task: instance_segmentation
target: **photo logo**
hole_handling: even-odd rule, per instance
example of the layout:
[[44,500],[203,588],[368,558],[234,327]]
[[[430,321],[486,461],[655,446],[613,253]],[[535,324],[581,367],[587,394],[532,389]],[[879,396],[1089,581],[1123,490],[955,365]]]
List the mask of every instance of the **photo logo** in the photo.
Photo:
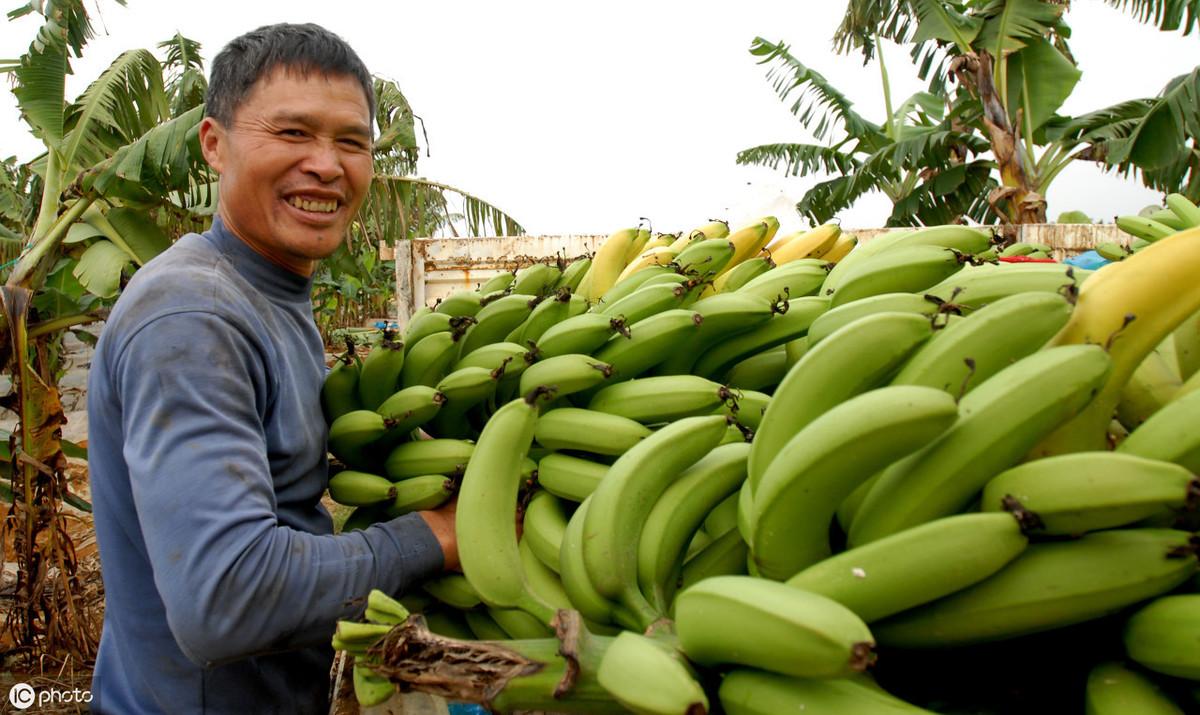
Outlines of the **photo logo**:
[[34,688],[26,683],[17,683],[10,688],[8,695],[8,702],[15,708],[19,710],[24,710],[30,707],[34,703],[36,696]]

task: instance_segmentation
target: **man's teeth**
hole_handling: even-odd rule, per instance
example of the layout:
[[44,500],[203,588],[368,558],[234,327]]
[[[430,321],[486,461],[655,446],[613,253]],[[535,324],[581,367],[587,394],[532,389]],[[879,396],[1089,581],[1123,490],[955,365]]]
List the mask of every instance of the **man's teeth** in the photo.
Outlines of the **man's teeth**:
[[299,197],[292,197],[287,201],[292,205],[297,208],[307,211],[325,213],[332,213],[337,209],[338,201],[312,201],[303,199]]

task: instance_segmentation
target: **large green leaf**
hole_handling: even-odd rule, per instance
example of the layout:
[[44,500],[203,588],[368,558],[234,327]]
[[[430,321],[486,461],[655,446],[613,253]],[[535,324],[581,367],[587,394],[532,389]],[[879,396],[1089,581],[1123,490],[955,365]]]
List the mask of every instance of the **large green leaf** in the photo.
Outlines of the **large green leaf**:
[[793,144],[769,144],[743,150],[737,154],[737,164],[742,165],[763,166],[777,170],[782,167],[786,176],[806,176],[815,172],[844,173],[855,170],[859,163],[851,153],[841,151],[836,147],[828,147],[820,145],[792,143]]
[[938,40],[955,44],[962,50],[968,49],[979,35],[984,23],[982,19],[964,13],[962,4],[943,0],[910,0],[919,22],[911,41],[915,43],[921,43],[933,40]]
[[88,247],[80,258],[73,272],[83,286],[91,293],[102,298],[110,298],[115,296],[119,290],[121,276],[124,269],[130,262],[129,256],[119,247],[107,240],[99,240]]
[[1024,48],[1030,40],[1044,37],[1058,21],[1065,7],[1061,4],[1042,0],[990,0],[979,12],[979,17],[986,18],[976,44],[993,55],[998,61],[1008,54]]
[[131,208],[119,207],[108,211],[108,220],[117,231],[142,264],[147,262],[169,247],[171,240],[152,218],[144,212]]
[[147,50],[132,50],[121,54],[87,89],[68,113],[70,129],[63,143],[62,153],[67,166],[85,168],[101,162],[120,147],[135,140],[168,116],[167,100],[162,83],[162,69],[155,57]]
[[1024,110],[1026,119],[1034,130],[1038,129],[1055,115],[1077,85],[1082,74],[1080,70],[1057,50],[1051,42],[1041,38],[1028,40],[1026,47],[1010,57],[1008,69],[1010,116],[1016,117],[1015,109],[1019,106]]
[[73,272],[79,262],[74,258],[61,258],[50,272],[42,289],[38,291],[33,300],[33,305],[42,319],[47,319],[86,312],[91,302],[85,295],[85,289]]
[[211,181],[211,172],[201,153],[195,136],[204,114],[202,105],[150,130],[134,142],[119,149],[114,155],[85,174],[82,181],[83,190],[94,192],[104,197],[138,205],[153,206],[162,204],[171,192],[188,193],[196,183]]
[[105,234],[101,230],[84,221],[78,221],[69,228],[66,236],[63,241],[64,244],[72,244],[84,242],[97,237],[101,237]]
[[419,149],[416,137],[414,113],[406,97],[395,82],[375,77],[374,86],[376,102],[376,120],[380,133],[375,142],[374,149],[378,169],[381,173],[398,174],[408,174],[415,170]]

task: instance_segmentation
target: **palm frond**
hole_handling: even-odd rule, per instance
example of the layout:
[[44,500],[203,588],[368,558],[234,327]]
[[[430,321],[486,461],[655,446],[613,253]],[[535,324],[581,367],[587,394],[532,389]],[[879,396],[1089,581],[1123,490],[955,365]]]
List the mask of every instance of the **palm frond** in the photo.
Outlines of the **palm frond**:
[[1184,36],[1188,34],[1200,23],[1200,0],[1105,0],[1110,6],[1130,13],[1140,22],[1154,25],[1162,31],[1176,31],[1182,27]]
[[989,142],[977,133],[957,131],[943,126],[929,128],[913,127],[908,129],[903,138],[875,152],[862,163],[863,168],[880,175],[903,170],[946,169],[959,162],[967,154],[979,155],[991,149]]
[[165,90],[170,102],[170,109],[172,116],[176,116],[204,102],[207,84],[204,72],[204,63],[201,53],[201,44],[178,33],[168,40],[158,43],[157,48],[166,51],[162,66]]
[[374,81],[374,88],[376,99],[376,120],[380,133],[374,146],[376,164],[380,173],[407,175],[415,171],[419,153],[415,130],[415,117],[410,104],[396,82],[376,77]]
[[879,126],[868,121],[852,109],[852,102],[838,90],[820,73],[808,67],[791,55],[787,45],[780,43],[771,43],[758,36],[751,45],[751,53],[759,58],[759,64],[772,64],[767,76],[780,99],[787,102],[794,92],[798,94],[788,109],[818,140],[823,139],[839,122],[843,131],[849,136],[857,138],[882,132]]
[[944,0],[909,0],[911,10],[919,21],[910,42],[921,43],[935,40],[954,44],[963,51],[967,50],[978,36],[984,23],[982,18],[966,12],[967,8],[962,3]]
[[887,222],[887,226],[943,225],[957,222],[964,217],[981,224],[994,223],[996,218],[991,212],[986,196],[998,185],[992,176],[995,167],[991,161],[979,160],[968,164],[962,164],[933,173],[893,206],[893,211]]
[[817,184],[807,191],[796,205],[797,212],[817,225],[827,222],[839,213],[848,209],[863,195],[879,189],[868,179],[854,175],[843,175]]
[[1066,5],[1040,0],[991,0],[977,13],[984,21],[978,40],[979,45],[998,60],[1007,54],[1025,48],[1025,40],[1044,37],[1057,25]]
[[454,235],[459,235],[450,204],[450,197],[462,202],[463,230],[469,235],[485,235],[504,236],[521,234],[525,230],[516,220],[492,204],[455,187],[419,178],[402,176],[377,175],[373,181],[368,197],[359,213],[358,220],[362,227],[362,232],[372,241],[391,245],[396,241],[428,236],[447,231]]
[[873,58],[876,49],[875,44],[877,36],[902,44],[907,43],[915,33],[917,21],[911,10],[908,0],[849,0],[841,23],[835,33],[833,40],[837,53],[845,54],[854,49],[860,50],[866,63]]
[[782,166],[785,176],[805,176],[816,172],[835,173],[846,173],[856,170],[860,162],[849,152],[843,152],[836,147],[808,144],[787,143],[762,145],[743,150],[738,153],[736,161],[740,165],[762,166],[777,170]]

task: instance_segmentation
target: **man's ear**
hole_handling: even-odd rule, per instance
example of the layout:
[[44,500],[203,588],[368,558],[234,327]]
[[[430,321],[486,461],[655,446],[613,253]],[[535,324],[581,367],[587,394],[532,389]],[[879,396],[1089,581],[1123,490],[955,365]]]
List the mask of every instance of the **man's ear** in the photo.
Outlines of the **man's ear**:
[[218,174],[222,172],[223,163],[222,158],[227,139],[224,127],[213,117],[204,117],[199,126],[199,138],[203,156],[207,162]]

